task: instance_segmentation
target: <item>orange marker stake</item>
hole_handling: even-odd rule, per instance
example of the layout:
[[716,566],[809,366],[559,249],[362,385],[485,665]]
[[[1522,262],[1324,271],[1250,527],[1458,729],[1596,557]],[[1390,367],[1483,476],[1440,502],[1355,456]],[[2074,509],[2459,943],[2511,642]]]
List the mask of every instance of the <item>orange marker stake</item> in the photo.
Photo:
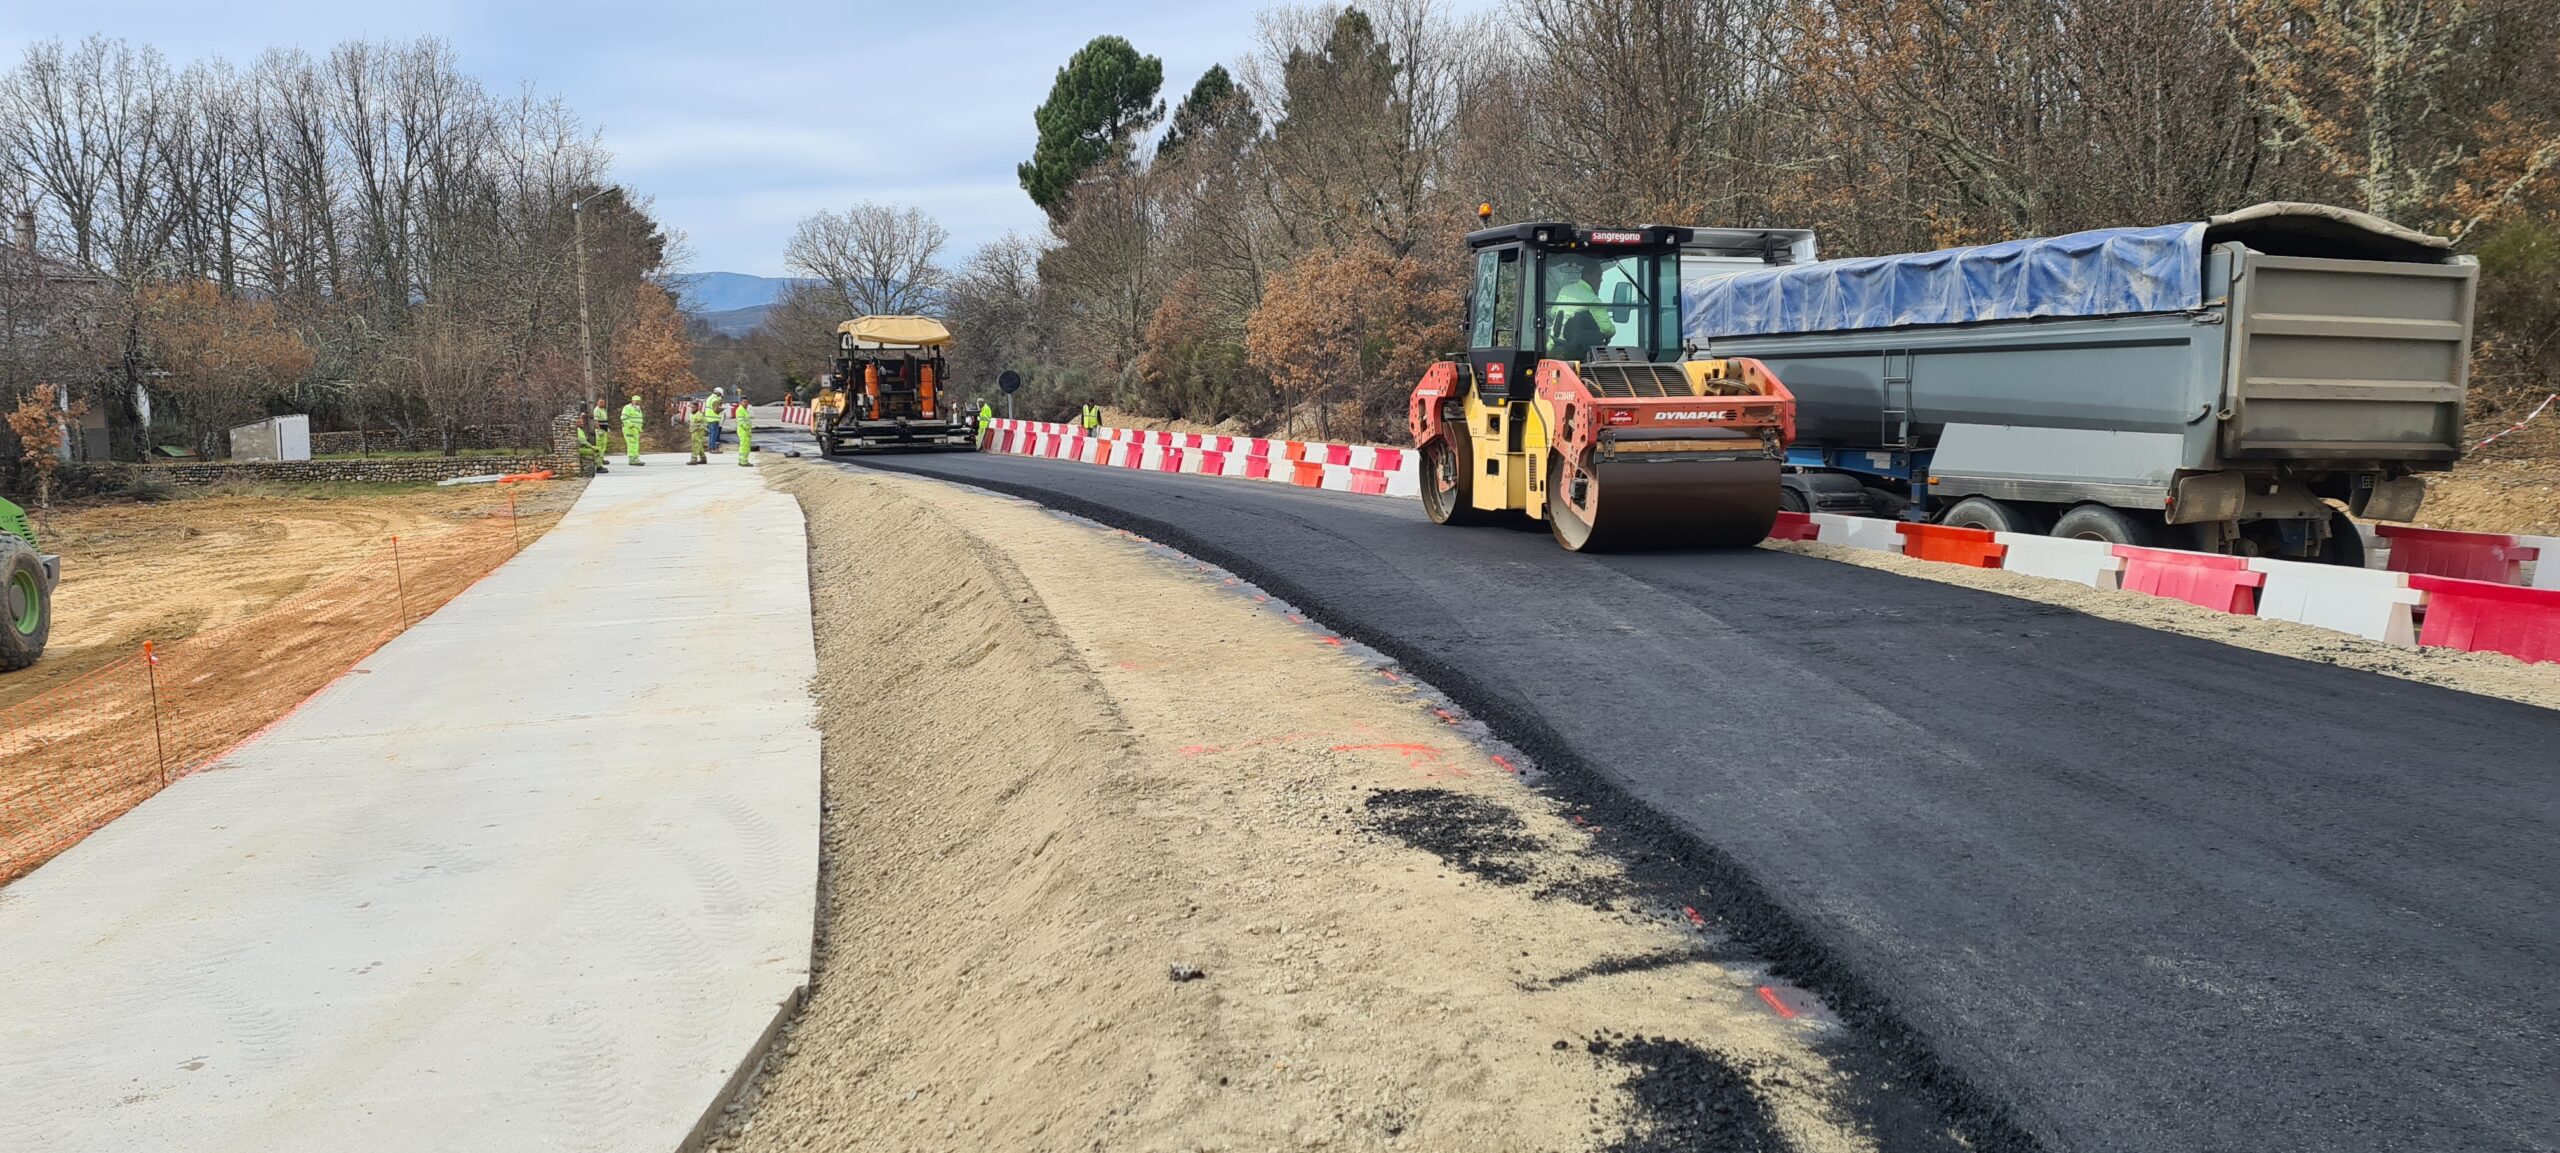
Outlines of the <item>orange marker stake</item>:
[[169,784],[165,752],[165,739],[163,735],[159,694],[157,689],[156,672],[159,659],[156,653],[154,642],[146,640],[141,649],[145,660],[151,700],[155,739],[155,752],[157,758],[161,785],[164,789]]

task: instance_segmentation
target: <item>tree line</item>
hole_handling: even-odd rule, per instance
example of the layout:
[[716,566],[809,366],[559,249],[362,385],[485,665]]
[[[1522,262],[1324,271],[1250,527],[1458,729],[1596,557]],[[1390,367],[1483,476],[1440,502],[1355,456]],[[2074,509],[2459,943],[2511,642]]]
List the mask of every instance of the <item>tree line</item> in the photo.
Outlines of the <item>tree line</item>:
[[[889,229],[933,240],[925,261],[877,260],[930,293],[954,326],[963,381],[1020,371],[1033,410],[1051,416],[1093,399],[1157,415],[1321,435],[1392,436],[1421,367],[1458,346],[1460,237],[1486,202],[1499,218],[1813,227],[1830,257],[1890,253],[2098,227],[2186,222],[2268,199],[2337,203],[2450,237],[2483,262],[2474,416],[2494,421],[2553,388],[2560,348],[2560,0],[1987,0],[1515,0],[1500,12],[1462,17],[1421,0],[1267,11],[1253,52],[1199,76],[1168,109],[1161,62],[1120,36],[1094,39],[1059,69],[1019,183],[1049,217],[1042,235],[1007,237],[938,272],[939,229]],[[792,248],[795,267],[830,284],[805,303],[851,316],[861,278],[837,275],[836,220],[814,220]],[[856,215],[899,219],[900,210],[866,205]]]
[[120,456],[171,443],[219,453],[226,429],[273,413],[305,412],[338,427],[389,427],[450,451],[471,427],[543,428],[587,393],[577,245],[583,222],[585,296],[598,392],[665,398],[691,387],[680,313],[656,279],[681,257],[681,241],[609,177],[610,155],[563,102],[532,87],[492,92],[463,72],[449,45],[435,39],[347,41],[322,54],[275,48],[243,66],[215,56],[176,67],[150,47],[97,36],[76,44],[36,42],[0,78],[0,209],[27,213],[32,236],[13,236],[0,263],[0,406],[51,383],[111,417]]

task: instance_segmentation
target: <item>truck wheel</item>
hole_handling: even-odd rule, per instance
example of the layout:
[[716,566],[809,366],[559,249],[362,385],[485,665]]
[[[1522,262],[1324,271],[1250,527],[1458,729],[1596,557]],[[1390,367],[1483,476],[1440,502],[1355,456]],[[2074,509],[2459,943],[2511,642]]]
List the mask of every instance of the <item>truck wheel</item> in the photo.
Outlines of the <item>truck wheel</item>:
[[0,537],[0,672],[20,670],[35,663],[45,649],[51,621],[50,590],[41,561],[33,549],[13,538]]
[[2043,532],[2042,525],[2032,511],[2020,506],[1983,497],[1965,497],[1944,514],[1939,524],[1996,532],[2031,534]]
[[2085,504],[2071,509],[2059,518],[2049,535],[2060,538],[2104,541],[2108,543],[2141,547],[2156,547],[2156,534],[2142,522],[2120,510],[2103,505]]
[[2317,559],[2322,563],[2361,569],[2367,565],[2364,539],[2355,521],[2345,512],[2333,509],[2329,524],[2329,537],[2322,545]]
[[1781,511],[1803,514],[1808,514],[1813,510],[1804,493],[1794,486],[1782,485],[1779,495],[1779,507]]
[[1444,436],[1421,449],[1421,478],[1422,498],[1427,516],[1436,524],[1455,526],[1476,526],[1492,523],[1495,514],[1472,506],[1472,458],[1465,441]]

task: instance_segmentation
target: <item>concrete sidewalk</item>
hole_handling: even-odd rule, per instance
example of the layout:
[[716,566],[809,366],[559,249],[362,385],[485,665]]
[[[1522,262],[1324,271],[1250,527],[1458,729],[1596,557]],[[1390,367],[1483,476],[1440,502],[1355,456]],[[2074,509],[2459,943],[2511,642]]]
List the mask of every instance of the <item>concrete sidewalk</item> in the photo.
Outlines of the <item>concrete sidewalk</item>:
[[183,780],[0,894],[0,1151],[675,1150],[808,973],[816,886],[819,757],[804,527],[797,505],[727,458],[706,468],[659,455],[596,479],[560,527],[218,766]]

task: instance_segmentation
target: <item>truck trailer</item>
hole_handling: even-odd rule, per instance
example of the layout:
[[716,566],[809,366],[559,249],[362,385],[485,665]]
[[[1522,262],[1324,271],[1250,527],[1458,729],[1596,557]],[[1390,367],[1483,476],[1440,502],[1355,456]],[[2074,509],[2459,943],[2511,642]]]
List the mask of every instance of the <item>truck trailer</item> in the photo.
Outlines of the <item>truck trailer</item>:
[[1785,507],[2209,551],[2361,564],[2361,541],[2347,512],[2385,521],[2413,518],[2425,492],[2418,474],[2449,469],[2461,455],[2477,263],[2436,239],[2348,209],[2274,202],[2190,224],[2090,232],[1928,253],[1838,261],[1810,260],[1810,240],[1748,263],[1717,255],[1684,262],[1683,335],[1695,355],[1752,358],[1769,367],[1796,398],[1798,428],[1787,458]]

